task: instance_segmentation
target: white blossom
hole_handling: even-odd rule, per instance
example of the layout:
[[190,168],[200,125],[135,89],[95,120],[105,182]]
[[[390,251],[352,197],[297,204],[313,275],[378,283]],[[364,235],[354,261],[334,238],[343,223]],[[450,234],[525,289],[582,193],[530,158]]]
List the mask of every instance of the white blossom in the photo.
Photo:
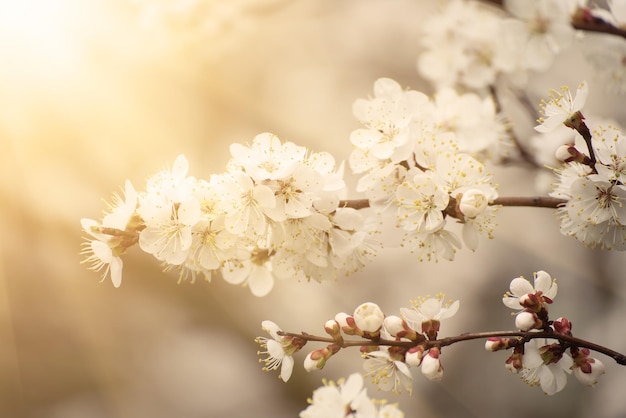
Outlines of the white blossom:
[[280,369],[280,378],[286,383],[291,376],[293,370],[294,360],[291,354],[295,351],[289,344],[285,344],[285,338],[277,334],[282,330],[272,321],[266,320],[262,322],[262,329],[270,334],[271,338],[263,337],[257,337],[256,340],[264,351],[260,351],[256,354],[263,355],[267,355],[267,357],[259,360],[265,364],[264,370],[268,371]]
[[379,350],[368,353],[364,362],[364,367],[367,372],[365,376],[371,376],[373,382],[383,391],[391,391],[394,393],[400,393],[404,390],[411,394],[412,389],[412,383],[413,377],[407,365],[402,361],[393,358],[384,346]]
[[[122,277],[123,261],[120,256],[126,251],[129,246],[135,243],[132,232],[127,235],[122,234],[126,230],[136,210],[138,199],[138,195],[131,183],[128,179],[125,183],[124,198],[114,194],[114,201],[109,206],[109,211],[104,216],[101,224],[94,220],[85,218],[81,219],[81,225],[83,229],[89,236],[83,246],[81,254],[85,256],[83,263],[88,263],[93,271],[103,270],[102,281],[110,274],[112,283],[116,288],[121,285]],[[111,228],[119,231],[120,235],[111,235],[100,232],[103,228]]]
[[510,284],[510,291],[507,291],[502,300],[504,305],[514,310],[520,310],[525,308],[519,303],[530,294],[552,301],[556,296],[558,290],[558,286],[555,279],[552,278],[550,274],[542,270],[534,273],[534,286],[522,276],[514,278]]
[[374,332],[379,330],[383,324],[384,314],[378,305],[370,302],[366,302],[357,307],[354,312],[353,317],[357,326],[362,330],[368,332]]
[[456,314],[460,306],[460,301],[445,301],[445,296],[441,294],[436,297],[423,298],[412,301],[413,306],[410,308],[401,308],[400,310],[403,317],[411,328],[418,330],[422,329],[422,324],[434,320],[439,321],[450,318]]
[[541,346],[537,338],[525,344],[524,353],[522,361],[524,368],[520,371],[522,379],[531,386],[539,385],[546,395],[552,395],[562,390],[565,386],[567,382],[567,374],[571,373],[571,367],[573,364],[573,360],[567,353],[563,353],[560,358],[555,358],[550,356],[546,356],[546,346]]
[[506,0],[505,5],[506,9],[516,18],[503,20],[504,30],[508,37],[517,37],[519,61],[522,66],[535,71],[544,71],[550,68],[556,55],[574,42],[575,31],[570,22],[570,17],[567,4],[560,0],[537,0],[530,2],[523,0]]
[[[324,386],[319,388],[314,391],[312,397],[309,401],[310,405],[299,414],[300,418],[344,418],[348,415],[355,418],[402,418],[404,415],[395,404],[385,404],[384,402],[374,401],[368,397],[367,391],[363,386],[363,377],[357,373],[353,373],[346,380],[341,379],[336,383],[332,381],[328,382],[324,382]],[[381,404],[379,409],[376,404]]]
[[548,102],[542,101],[541,108],[543,116],[538,120],[539,125],[535,126],[535,130],[542,133],[549,132],[555,129],[560,125],[564,123],[582,109],[585,104],[588,94],[588,85],[586,81],[582,81],[577,88],[576,94],[573,99],[568,86],[563,86],[560,91],[551,90],[550,95],[550,99]]

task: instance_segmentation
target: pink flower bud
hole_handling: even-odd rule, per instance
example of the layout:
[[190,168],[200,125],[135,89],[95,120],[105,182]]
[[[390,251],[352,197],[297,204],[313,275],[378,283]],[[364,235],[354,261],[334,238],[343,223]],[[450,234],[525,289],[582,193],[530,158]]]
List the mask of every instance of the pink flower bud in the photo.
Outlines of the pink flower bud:
[[339,351],[340,347],[335,344],[331,344],[327,346],[327,347],[310,352],[306,357],[304,361],[304,367],[307,372],[322,369],[325,365],[328,359],[334,354]]
[[348,335],[361,335],[362,333],[358,328],[355,323],[354,318],[346,313],[342,312],[335,315],[335,320],[339,325],[344,333]]
[[343,337],[341,334],[341,328],[337,322],[337,321],[333,319],[334,320],[329,320],[325,323],[324,328],[327,334],[329,334],[334,340],[340,344],[343,343]]
[[554,326],[554,330],[558,333],[566,335],[572,335],[571,331],[572,327],[572,323],[566,318],[565,317],[561,317],[554,321],[553,326]]

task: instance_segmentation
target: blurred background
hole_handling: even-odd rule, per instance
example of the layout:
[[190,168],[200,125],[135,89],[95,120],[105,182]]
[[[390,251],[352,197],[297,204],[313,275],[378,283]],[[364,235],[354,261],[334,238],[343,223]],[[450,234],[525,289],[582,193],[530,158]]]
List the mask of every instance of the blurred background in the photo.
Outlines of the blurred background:
[[[500,210],[495,240],[482,242],[475,254],[462,250],[453,263],[418,263],[408,254],[387,248],[361,272],[336,283],[279,282],[267,298],[256,298],[247,290],[221,281],[177,284],[176,273],[163,273],[155,259],[134,248],[125,258],[123,285],[118,290],[80,263],[81,217],[98,219],[112,193],[119,192],[127,178],[140,190],[146,178],[184,153],[190,161],[190,174],[203,179],[225,170],[231,142],[247,143],[264,130],[317,151],[330,151],[339,162],[350,155],[349,132],[359,127],[350,110],[354,99],[369,96],[375,79],[384,75],[425,93],[433,91],[418,75],[414,64],[419,51],[420,24],[440,3],[423,0],[135,0],[0,0],[0,417],[35,418],[296,417],[322,378],[337,379],[363,369],[357,352],[340,352],[321,373],[306,374],[300,366],[304,355],[296,356],[296,369],[288,385],[260,369],[254,341],[263,319],[275,320],[284,330],[323,333],[323,323],[339,311],[351,312],[358,304],[371,299],[391,315],[417,297],[441,292],[462,302],[458,316],[443,324],[441,335],[513,328],[513,319],[500,301],[512,278],[544,268],[559,280],[559,292],[552,310],[554,316],[567,316],[574,324],[574,334],[626,353],[626,317],[625,254],[588,250],[572,239],[561,236],[553,211],[510,208]],[[486,354],[480,341],[444,349],[445,380],[437,384],[414,372],[414,395],[397,397],[369,386],[370,395],[399,403],[407,417],[524,417],[529,416],[626,417],[623,395],[626,368],[599,354],[608,371],[595,388],[582,387],[572,376],[564,391],[549,398],[504,370],[505,353]],[[551,87],[576,84],[587,76],[591,86],[590,104],[601,114],[626,123],[622,98],[594,88],[592,72],[576,53],[564,54],[549,74],[534,77],[530,94],[535,103]],[[494,168],[501,195],[534,195],[535,174],[522,168]]]

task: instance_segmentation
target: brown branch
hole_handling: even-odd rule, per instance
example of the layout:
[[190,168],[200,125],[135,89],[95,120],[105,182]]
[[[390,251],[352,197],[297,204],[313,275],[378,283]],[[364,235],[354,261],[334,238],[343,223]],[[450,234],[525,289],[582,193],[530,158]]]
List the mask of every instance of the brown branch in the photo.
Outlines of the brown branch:
[[[567,202],[568,200],[546,196],[534,196],[526,197],[522,196],[518,197],[514,196],[512,197],[500,197],[491,202],[491,205],[496,205],[514,207],[532,207],[553,208],[557,208]],[[339,207],[347,207],[357,209],[362,209],[370,207],[368,199],[356,199],[354,200],[341,200],[339,203]]]
[[282,336],[296,337],[309,341],[322,342],[327,343],[336,344],[342,348],[367,346],[392,346],[405,348],[409,348],[421,345],[426,349],[434,347],[442,347],[461,342],[479,339],[487,339],[493,337],[519,337],[524,341],[528,341],[539,338],[546,338],[568,343],[572,346],[586,348],[593,351],[601,353],[612,358],[620,365],[626,365],[626,355],[598,344],[574,337],[553,332],[511,331],[496,331],[488,332],[466,333],[456,336],[433,340],[429,340],[416,342],[412,341],[400,341],[380,339],[378,340],[371,340],[367,339],[359,341],[355,340],[344,340],[340,342],[332,338],[316,336],[306,333],[293,333],[281,331],[277,333]]
[[497,205],[513,207],[532,207],[553,208],[557,208],[568,202],[566,201],[568,200],[546,196],[533,196],[529,197],[500,197],[495,199],[491,204],[493,205]]
[[590,9],[586,8],[578,8],[571,19],[572,26],[576,29],[590,32],[603,33],[618,36],[626,39],[626,30],[616,27],[610,23],[602,19],[592,15]]
[[[596,16],[592,15],[590,8],[583,7],[579,7],[571,17],[571,24],[574,29],[590,32],[603,33],[618,36],[626,39],[626,30],[615,26]],[[503,0],[480,0],[484,3],[489,3],[501,7],[503,6]]]

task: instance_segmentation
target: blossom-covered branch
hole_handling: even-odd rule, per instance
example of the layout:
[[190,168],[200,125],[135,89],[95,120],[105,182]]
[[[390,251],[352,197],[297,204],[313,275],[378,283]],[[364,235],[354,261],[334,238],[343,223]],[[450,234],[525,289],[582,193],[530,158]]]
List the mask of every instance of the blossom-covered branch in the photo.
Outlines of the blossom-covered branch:
[[[459,302],[444,302],[443,294],[433,298],[424,298],[414,302],[412,308],[400,308],[401,316],[387,315],[374,303],[368,302],[357,307],[352,315],[339,313],[323,327],[330,338],[303,333],[284,332],[272,321],[263,321],[263,328],[269,331],[272,339],[260,337],[256,340],[264,349],[266,370],[273,370],[282,365],[281,377],[285,382],[289,379],[293,366],[293,354],[300,350],[309,342],[328,343],[326,347],[308,352],[303,367],[308,371],[322,369],[330,358],[344,348],[359,347],[365,361],[364,368],[382,390],[411,391],[412,375],[409,368],[421,366],[422,373],[431,380],[440,380],[443,376],[441,353],[444,347],[461,342],[479,339],[485,340],[485,347],[487,351],[513,350],[505,363],[508,370],[520,374],[530,384],[540,384],[545,393],[553,394],[565,388],[565,375],[573,371],[578,380],[589,385],[595,384],[598,377],[606,372],[602,361],[589,356],[592,350],[612,357],[619,365],[626,365],[626,355],[597,344],[572,336],[572,322],[563,317],[553,320],[549,318],[548,307],[553,301],[558,289],[556,283],[546,271],[540,271],[534,274],[534,286],[522,277],[514,278],[503,300],[504,305],[517,311],[515,322],[518,331],[500,331],[469,333],[443,338],[438,337],[441,321],[455,315],[459,308]],[[345,337],[361,337],[360,341]]]
[[[426,348],[439,347],[443,347],[462,342],[479,339],[494,339],[514,337],[520,337],[520,342],[540,338],[544,339],[548,338],[553,339],[576,346],[580,348],[586,348],[603,354],[614,359],[619,365],[626,365],[626,355],[598,344],[568,335],[556,333],[552,331],[487,331],[485,332],[468,332],[455,336],[432,340],[426,340],[420,343]],[[306,333],[296,333],[279,331],[277,335],[282,336],[291,337],[313,342],[322,342],[333,343],[342,348],[354,347],[383,346],[410,348],[416,344],[412,341],[405,341],[378,339],[379,340],[348,340],[344,339],[339,343],[332,338],[314,335]]]

